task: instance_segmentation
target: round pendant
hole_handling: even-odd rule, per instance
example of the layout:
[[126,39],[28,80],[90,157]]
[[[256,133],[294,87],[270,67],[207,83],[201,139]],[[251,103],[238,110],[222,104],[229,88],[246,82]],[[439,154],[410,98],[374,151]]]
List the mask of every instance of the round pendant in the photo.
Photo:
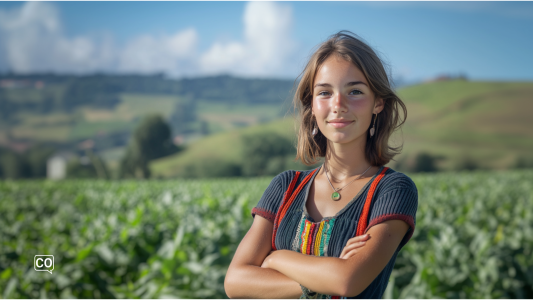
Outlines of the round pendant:
[[333,194],[332,192],[332,200],[336,201],[340,199],[341,196],[340,195],[338,192],[334,192]]

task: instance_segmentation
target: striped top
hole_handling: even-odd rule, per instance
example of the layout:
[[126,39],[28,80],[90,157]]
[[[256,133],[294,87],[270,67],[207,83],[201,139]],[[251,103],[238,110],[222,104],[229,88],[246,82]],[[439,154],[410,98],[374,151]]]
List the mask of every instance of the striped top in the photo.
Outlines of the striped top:
[[[300,192],[284,210],[275,219],[286,191],[298,172],[292,170],[286,171],[278,175],[273,179],[256,206],[252,211],[252,216],[259,215],[275,223],[273,236],[273,249],[286,249],[310,255],[319,256],[339,257],[348,240],[356,235],[357,226],[370,187],[378,175],[384,171],[383,175],[375,187],[365,232],[371,227],[384,221],[396,219],[403,220],[409,225],[409,229],[387,265],[369,286],[360,294],[353,298],[382,298],[395,262],[398,253],[411,237],[415,228],[415,224],[418,201],[418,191],[413,181],[404,174],[382,166],[379,170],[351,201],[334,216],[315,221],[307,212],[306,203],[310,187],[319,168],[314,170],[302,171],[295,182],[297,187],[301,188]],[[319,298],[331,298],[331,295],[319,295]],[[307,182],[301,182],[314,171]]]

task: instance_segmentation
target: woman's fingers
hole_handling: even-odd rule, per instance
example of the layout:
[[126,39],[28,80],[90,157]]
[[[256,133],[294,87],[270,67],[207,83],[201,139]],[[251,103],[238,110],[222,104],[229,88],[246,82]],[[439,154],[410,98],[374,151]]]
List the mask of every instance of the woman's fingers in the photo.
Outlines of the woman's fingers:
[[362,241],[365,241],[369,239],[370,237],[370,235],[369,234],[365,234],[363,235],[357,236],[348,240],[347,245],[350,245],[348,244],[358,242]]
[[340,258],[344,258],[346,259],[354,255],[357,251],[353,252],[350,252],[365,245],[367,240],[371,237],[367,234],[359,236],[349,239],[341,254]]
[[355,250],[362,247],[366,244],[366,241],[362,241],[362,242],[353,243],[349,245],[344,248],[341,254],[341,258],[348,253],[353,250]]
[[340,258],[344,259],[347,259],[353,256],[357,253],[359,252],[360,248],[356,249],[355,249],[351,251],[346,254],[344,254],[346,255]]

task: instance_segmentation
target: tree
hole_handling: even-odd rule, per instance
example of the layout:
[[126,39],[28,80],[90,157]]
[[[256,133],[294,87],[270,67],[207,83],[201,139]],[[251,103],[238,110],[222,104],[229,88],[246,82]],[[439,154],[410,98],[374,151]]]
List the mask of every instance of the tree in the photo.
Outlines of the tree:
[[414,171],[417,172],[434,172],[438,171],[436,164],[437,157],[425,152],[422,152],[416,155],[415,162]]
[[439,172],[438,162],[446,159],[446,157],[442,155],[432,154],[425,152],[419,152],[419,153],[408,155],[401,155],[398,160],[393,160],[396,162],[390,164],[395,169],[402,172]]
[[1,151],[4,153],[0,153],[0,167],[2,170],[2,174],[3,178],[12,179],[17,179],[30,177],[31,172],[29,167],[24,158],[23,155],[14,152],[10,150],[5,151]]
[[150,178],[150,171],[148,165],[150,161],[158,158],[172,154],[180,150],[172,142],[171,130],[169,126],[160,115],[155,114],[147,116],[135,130],[133,136],[128,145],[125,156],[121,162],[120,173],[120,177],[135,177]]
[[242,167],[243,175],[248,176],[274,175],[284,170],[288,161],[287,157],[295,154],[295,150],[291,141],[282,135],[272,132],[263,132],[265,133],[253,134],[249,134],[242,137],[244,146]]
[[120,85],[115,83],[105,76],[93,76],[74,78],[67,86],[63,98],[63,108],[67,111],[72,111],[82,105],[89,105],[93,107],[108,108],[114,108],[119,102],[120,104],[119,93],[123,90]]
[[182,134],[191,132],[192,127],[191,125],[197,120],[196,107],[196,102],[194,102],[190,96],[186,96],[181,99],[176,105],[172,114],[169,118],[170,125],[174,132],[178,134]]
[[74,179],[72,178],[81,179],[90,179],[99,178],[98,173],[95,165],[92,163],[90,158],[86,156],[81,157],[77,156],[70,159],[67,164],[67,168],[66,172],[67,174],[67,178]]
[[533,157],[527,157],[524,155],[520,155],[516,157],[514,162],[511,167],[514,168],[518,169],[531,168],[533,167]]
[[459,171],[466,170],[471,171],[477,169],[479,169],[479,166],[475,159],[470,156],[471,155],[466,154],[462,154],[455,163],[454,169]]
[[42,178],[46,177],[47,173],[46,174],[47,168],[47,160],[52,156],[55,151],[54,147],[41,144],[37,144],[27,150],[25,154],[25,158],[28,166],[30,170],[30,176],[36,178]]

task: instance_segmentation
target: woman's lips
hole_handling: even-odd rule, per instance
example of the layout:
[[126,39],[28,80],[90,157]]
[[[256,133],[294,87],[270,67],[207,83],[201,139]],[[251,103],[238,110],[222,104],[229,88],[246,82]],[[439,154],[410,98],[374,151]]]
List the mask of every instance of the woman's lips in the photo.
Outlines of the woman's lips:
[[347,126],[354,122],[355,121],[343,120],[331,120],[327,122],[334,128],[342,128]]

